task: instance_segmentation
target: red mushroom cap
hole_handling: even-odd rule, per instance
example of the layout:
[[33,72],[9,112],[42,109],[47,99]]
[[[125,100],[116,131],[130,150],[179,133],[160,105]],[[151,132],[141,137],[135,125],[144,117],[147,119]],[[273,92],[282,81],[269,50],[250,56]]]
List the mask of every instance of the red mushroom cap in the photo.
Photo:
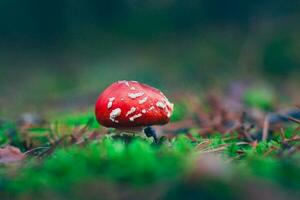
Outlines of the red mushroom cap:
[[97,100],[95,108],[95,112],[97,120],[100,124],[106,127],[123,128],[140,127],[154,125],[162,125],[168,123],[172,114],[173,108],[173,104],[168,101],[168,100],[161,91],[145,84],[142,84],[135,81],[119,81],[114,83],[104,90]]

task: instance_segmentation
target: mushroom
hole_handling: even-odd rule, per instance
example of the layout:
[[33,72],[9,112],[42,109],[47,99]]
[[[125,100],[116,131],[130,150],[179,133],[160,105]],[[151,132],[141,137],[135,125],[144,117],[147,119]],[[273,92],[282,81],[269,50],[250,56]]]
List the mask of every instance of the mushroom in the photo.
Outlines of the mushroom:
[[156,125],[163,125],[169,122],[173,111],[173,105],[161,91],[148,85],[140,83],[136,81],[119,81],[112,84],[101,93],[96,103],[95,110],[96,119],[102,126],[110,128],[115,128],[121,132],[127,132],[132,133],[141,132],[145,127],[145,133],[148,137],[153,136],[156,141],[155,131],[149,126]]

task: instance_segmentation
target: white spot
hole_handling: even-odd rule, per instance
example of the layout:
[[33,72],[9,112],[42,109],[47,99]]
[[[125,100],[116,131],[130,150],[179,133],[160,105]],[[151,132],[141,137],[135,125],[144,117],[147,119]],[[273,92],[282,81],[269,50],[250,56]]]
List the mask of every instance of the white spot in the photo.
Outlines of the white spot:
[[118,83],[124,84],[129,87],[131,86],[129,84],[128,81],[124,80],[122,81],[118,81]]
[[114,122],[118,123],[118,121],[114,119],[117,117],[121,115],[121,109],[119,108],[117,108],[113,110],[112,111],[110,114],[110,120]]
[[156,108],[153,106],[151,106],[148,110],[150,111]]
[[121,101],[124,101],[124,98],[121,98]]
[[131,109],[126,113],[126,117],[131,114],[135,112],[136,110],[136,108],[135,107],[131,107]]
[[145,114],[147,112],[146,109],[143,109],[142,112],[143,113]]
[[167,113],[167,117],[170,118],[171,116],[171,112],[168,111]]
[[171,103],[170,102],[166,97],[164,97],[164,101],[167,105],[169,107],[173,110],[173,106],[175,106]]
[[139,100],[139,104],[142,104],[146,102],[148,98],[147,96],[143,98],[144,99]]
[[134,120],[142,116],[142,114],[140,113],[138,114],[137,114],[129,118],[129,120],[133,122]]
[[156,104],[157,107],[164,109],[166,105],[162,102],[160,101],[159,100]]
[[133,99],[137,98],[138,97],[142,96],[145,94],[142,92],[138,92],[140,93],[128,93],[128,96]]
[[136,88],[134,87],[129,88],[132,90],[136,90]]
[[174,104],[169,102],[169,106],[172,111],[174,108]]
[[107,105],[107,107],[109,110],[112,106],[113,102],[115,99],[115,97],[111,97],[111,99],[110,97]]

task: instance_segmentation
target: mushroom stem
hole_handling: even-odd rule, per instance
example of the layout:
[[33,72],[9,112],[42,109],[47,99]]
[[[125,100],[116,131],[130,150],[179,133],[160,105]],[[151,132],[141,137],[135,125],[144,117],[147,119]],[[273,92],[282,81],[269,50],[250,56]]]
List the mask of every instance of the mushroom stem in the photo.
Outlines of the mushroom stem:
[[155,143],[157,144],[158,142],[158,138],[156,132],[154,128],[150,126],[149,126],[145,128],[144,131],[145,135],[148,137],[153,137]]
[[121,134],[123,133],[135,135],[136,134],[142,134],[144,129],[144,127],[133,127],[131,128],[117,128],[115,129],[117,134]]
[[[146,126],[148,127],[144,127],[126,128],[119,128],[114,131],[116,131],[114,136],[117,138],[122,138],[124,135],[127,141],[128,137],[130,137],[134,136],[136,134],[140,135],[143,138],[145,138],[145,136],[149,138],[149,137],[153,137],[154,141],[154,143],[158,144],[158,138],[156,132],[154,128],[150,126]],[[145,135],[142,134],[144,133]]]
[[127,144],[131,142],[135,135],[139,135],[144,138],[145,138],[143,131],[144,127],[133,127],[131,128],[117,128],[115,129],[115,133],[111,136],[115,139],[119,139]]
[[115,135],[113,135],[117,138],[119,138],[123,136],[127,137],[131,137],[137,134],[143,138],[149,137],[153,137],[155,145],[156,144],[158,143],[158,138],[156,132],[154,128],[150,126],[146,126],[148,127],[144,127],[126,128],[121,128],[115,129]]

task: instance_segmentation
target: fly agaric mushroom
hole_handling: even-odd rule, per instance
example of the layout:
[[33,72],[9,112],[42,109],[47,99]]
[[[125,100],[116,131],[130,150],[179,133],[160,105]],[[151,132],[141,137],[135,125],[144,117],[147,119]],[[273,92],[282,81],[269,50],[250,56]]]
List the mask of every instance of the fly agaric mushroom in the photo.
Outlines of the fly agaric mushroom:
[[163,125],[169,122],[173,111],[173,105],[161,91],[145,84],[142,84],[136,81],[119,81],[114,83],[104,90],[96,102],[95,111],[97,121],[103,126],[111,128],[115,128],[121,131],[130,132],[135,132],[139,129],[147,128],[145,132],[149,138],[151,134],[156,140],[154,131],[148,126],[155,125]]

